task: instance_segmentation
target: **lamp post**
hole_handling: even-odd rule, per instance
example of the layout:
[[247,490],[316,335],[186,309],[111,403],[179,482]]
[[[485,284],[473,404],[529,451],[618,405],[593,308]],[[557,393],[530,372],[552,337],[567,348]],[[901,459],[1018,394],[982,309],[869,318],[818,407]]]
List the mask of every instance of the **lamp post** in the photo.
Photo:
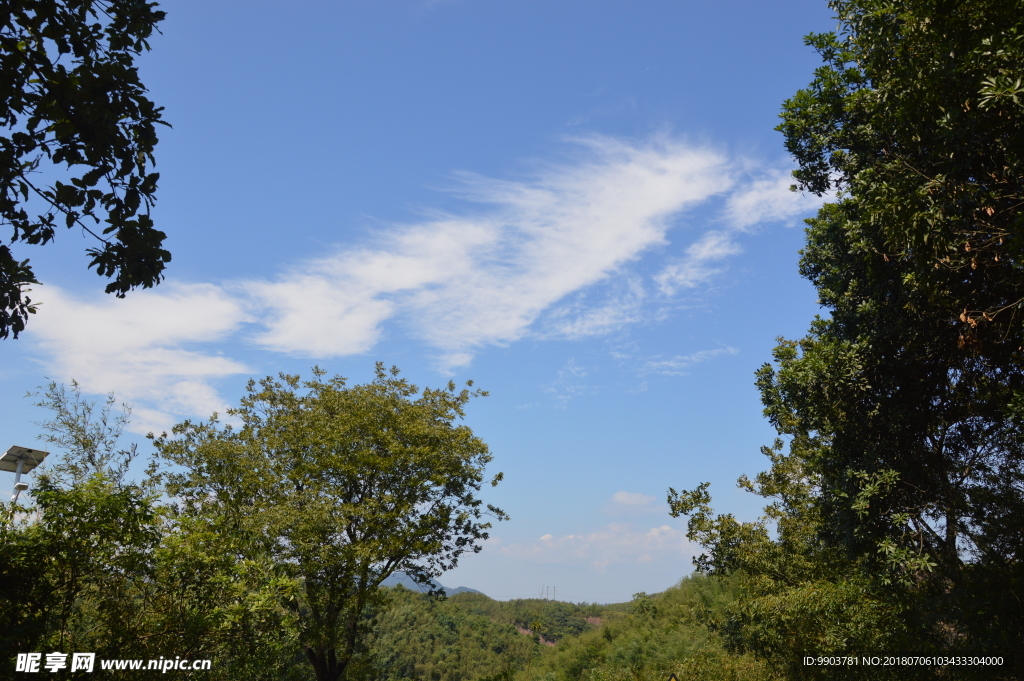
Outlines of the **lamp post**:
[[28,473],[42,462],[49,452],[17,446],[11,446],[0,460],[0,471],[15,472],[14,494],[11,501],[12,505],[11,515],[13,519],[14,508],[21,491],[28,489],[28,483],[20,481],[23,473]]

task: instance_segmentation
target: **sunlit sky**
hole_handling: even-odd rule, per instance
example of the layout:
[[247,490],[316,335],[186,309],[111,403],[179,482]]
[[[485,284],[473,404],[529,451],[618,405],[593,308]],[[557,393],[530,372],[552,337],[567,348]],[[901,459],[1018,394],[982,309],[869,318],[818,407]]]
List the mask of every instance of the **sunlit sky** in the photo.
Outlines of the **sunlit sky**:
[[[102,293],[104,282],[86,268],[87,237],[69,230],[47,247],[22,247],[15,255],[32,259],[41,282],[32,295],[44,304],[20,339],[1,341],[0,445],[39,446],[37,423],[48,415],[22,396],[49,380],[78,382],[94,398],[112,392],[135,409],[126,441],[190,418],[204,418],[237,402],[248,379],[283,372],[307,374],[315,364],[358,383],[371,379],[375,361],[397,366],[420,387],[470,379],[491,394],[469,405],[466,422],[487,442],[506,481],[483,496],[509,513],[478,555],[467,555],[441,583],[473,587],[495,598],[535,597],[552,585],[562,600],[610,602],[663,590],[693,569],[684,521],[668,517],[665,491],[710,481],[716,509],[753,519],[763,504],[735,487],[736,478],[765,468],[759,448],[773,439],[752,380],[779,336],[799,337],[818,310],[813,289],[796,271],[804,218],[813,214],[821,199],[789,192],[791,164],[775,127],[783,100],[808,83],[819,60],[801,37],[836,26],[823,0],[405,0],[307,1],[287,5],[254,0],[170,0],[161,4],[168,16],[140,67],[141,76],[174,129],[164,129],[156,153],[160,182],[155,218],[173,255],[164,284],[119,300]],[[0,493],[10,494],[14,476],[0,473]]]

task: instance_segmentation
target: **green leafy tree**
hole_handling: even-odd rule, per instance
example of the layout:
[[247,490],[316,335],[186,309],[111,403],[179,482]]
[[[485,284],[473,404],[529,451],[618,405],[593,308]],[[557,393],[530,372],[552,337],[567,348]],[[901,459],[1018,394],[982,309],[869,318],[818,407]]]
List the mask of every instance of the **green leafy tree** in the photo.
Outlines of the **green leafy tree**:
[[368,608],[377,602],[380,582],[398,569],[424,583],[456,565],[464,551],[478,551],[490,525],[483,516],[504,519],[506,514],[476,498],[484,481],[484,467],[491,459],[486,444],[465,425],[457,425],[469,400],[486,393],[454,388],[421,391],[378,363],[375,381],[349,388],[340,376],[324,381],[324,372],[316,369],[310,382],[288,375],[251,382],[240,407],[228,413],[240,422],[238,429],[214,419],[204,423],[185,422],[174,429],[174,437],[155,440],[161,457],[184,470],[168,476],[168,491],[179,500],[179,522],[206,518],[218,535],[230,537],[232,560],[266,562],[270,578],[291,581],[291,589],[280,600],[293,614],[296,636],[319,681],[356,678],[365,672],[364,642]]
[[947,317],[963,344],[993,352],[1000,344],[1013,353],[1023,344],[1020,308],[1024,286],[1020,264],[1024,250],[1022,207],[1024,188],[1024,5],[1018,0],[897,0],[832,0],[841,27],[837,33],[811,34],[807,40],[825,60],[811,85],[785,103],[779,128],[800,167],[794,174],[799,186],[818,194],[838,188],[850,199],[851,218],[880,237],[871,245],[876,259],[897,264],[917,285],[939,294],[931,303]]
[[820,439],[812,433],[793,433],[788,448],[782,439],[761,450],[771,460],[771,468],[751,480],[744,476],[738,481],[741,488],[770,500],[762,517],[752,522],[741,522],[730,514],[713,514],[707,482],[690,491],[668,490],[671,515],[688,515],[688,537],[708,550],[694,560],[699,572],[740,585],[732,602],[707,622],[733,651],[752,653],[791,679],[847,678],[894,679],[928,678],[929,669],[826,668],[803,666],[804,655],[854,656],[875,654],[879,651],[917,649],[920,644],[903,620],[905,605],[884,591],[864,572],[864,566],[822,538],[821,476],[815,472],[812,463],[822,451]]
[[42,439],[59,449],[33,474],[32,505],[20,509],[22,516],[0,530],[0,576],[13,587],[0,593],[0,609],[3,613],[0,641],[5,657],[32,649],[95,651],[99,657],[124,657],[123,653],[135,650],[145,627],[147,585],[152,579],[154,550],[162,537],[155,491],[151,485],[129,482],[125,476],[135,448],[118,449],[118,439],[131,410],[114,413],[112,395],[101,408],[82,398],[76,383],[70,390],[51,382],[37,405],[51,409],[54,418],[39,425],[45,430]]
[[[711,513],[706,487],[669,497],[674,512],[691,514],[690,532],[711,549],[701,565],[711,571],[743,570],[753,582],[753,596],[738,607],[738,638],[767,656],[784,659],[786,642],[803,639],[823,650],[854,650],[901,642],[900,649],[998,655],[1019,649],[1024,637],[1019,601],[1024,581],[1020,550],[1024,520],[1024,439],[1021,432],[1022,359],[1021,290],[1022,164],[1024,108],[1020,99],[1024,53],[1024,5],[1014,1],[834,0],[840,30],[807,38],[825,60],[810,86],[785,103],[780,128],[800,166],[795,175],[799,187],[820,194],[834,188],[839,195],[811,221],[800,265],[830,316],[816,319],[805,339],[779,342],[774,363],[757,372],[765,412],[782,439],[769,451],[773,468],[745,487],[776,500],[762,522],[744,523]],[[992,670],[958,670],[960,677],[989,676]],[[795,679],[815,672],[789,669]]]
[[122,404],[120,410],[115,411],[116,399],[111,392],[100,406],[82,396],[81,388],[77,381],[72,380],[70,388],[51,380],[42,393],[31,393],[26,397],[36,397],[35,406],[48,410],[51,414],[50,420],[35,423],[44,431],[39,439],[62,452],[54,461],[48,461],[42,469],[53,484],[79,482],[96,473],[104,474],[117,484],[123,483],[130,465],[138,456],[137,446],[133,443],[126,448],[119,448],[120,439],[126,425],[130,422],[132,409],[128,404]]
[[312,672],[302,653],[295,626],[296,615],[283,604],[294,595],[295,581],[279,573],[268,558],[244,558],[240,556],[236,537],[213,518],[179,516],[164,527],[164,535],[152,558],[152,576],[145,586],[146,611],[142,629],[133,657],[154,659],[160,656],[179,656],[185,659],[211,659],[213,668],[203,674],[211,679],[251,679],[255,681],[298,681],[312,678]]
[[935,643],[953,649],[998,652],[1024,643],[1024,621],[1016,604],[1024,590],[1021,552],[1024,522],[1024,439],[1020,428],[1024,389],[1021,260],[1024,192],[1024,3],[1004,0],[970,0],[966,2],[836,0],[840,31],[807,39],[825,59],[812,85],[785,103],[780,128],[801,168],[794,173],[800,187],[819,193],[836,187],[840,200],[824,207],[810,226],[800,271],[814,283],[831,318],[815,322],[807,339],[778,346],[777,368],[765,367],[758,378],[767,413],[782,433],[817,437],[821,452],[807,461],[820,478],[821,537],[848,552],[916,602],[911,611]]
[[958,342],[957,331],[940,304],[942,294],[920,285],[901,263],[875,257],[882,235],[851,219],[846,202],[824,208],[810,226],[802,267],[833,315],[815,322],[809,336],[798,342],[783,342],[776,350],[776,365],[759,371],[759,383],[767,414],[781,434],[815,443],[803,460],[817,479],[818,533],[825,543],[839,548],[907,604],[908,626],[921,632],[920,646],[993,653],[1018,645],[1024,630],[1018,608],[1007,603],[1006,594],[1019,593],[1024,581],[1019,547],[1024,519],[1024,451],[1017,404],[1022,376],[994,356]]
[[89,267],[111,280],[105,291],[121,297],[136,287],[151,287],[159,282],[170,255],[162,246],[166,234],[154,228],[150,214],[159,175],[151,171],[157,124],[166,124],[140,81],[133,59],[149,47],[147,41],[165,14],[144,0],[6,0],[0,9],[0,124],[5,129],[0,140],[0,224],[13,228],[8,242],[0,241],[0,338],[17,337],[36,305],[27,295],[28,286],[38,283],[27,259],[17,260],[12,249],[17,242],[38,246],[54,240],[60,222],[69,228],[77,225],[96,240],[88,250]]
[[[99,404],[83,398],[76,382],[69,388],[51,382],[36,404],[50,410],[50,419],[38,424],[53,453],[36,473],[30,502],[13,524],[5,521],[12,509],[4,508],[5,522],[0,530],[0,576],[8,587],[0,591],[0,655],[7,663],[26,650],[93,651],[99,659],[155,659],[161,657],[215,660],[209,679],[252,679],[256,681],[297,681],[310,678],[294,632],[286,625],[295,618],[280,602],[294,588],[290,580],[266,577],[273,567],[264,561],[233,559],[230,536],[203,518],[168,521],[168,508],[159,502],[159,477],[146,477],[141,484],[128,479],[128,468],[137,455],[136,446],[120,447],[120,434],[130,417],[130,408],[116,411],[113,395]],[[140,679],[164,678],[158,669],[135,672]],[[111,673],[96,669],[99,679]]]

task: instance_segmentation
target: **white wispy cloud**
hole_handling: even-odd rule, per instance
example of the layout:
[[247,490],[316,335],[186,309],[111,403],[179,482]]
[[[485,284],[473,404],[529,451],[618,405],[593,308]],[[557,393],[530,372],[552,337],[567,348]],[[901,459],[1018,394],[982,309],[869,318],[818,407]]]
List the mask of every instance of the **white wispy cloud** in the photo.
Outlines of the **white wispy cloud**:
[[605,515],[614,516],[635,515],[664,512],[664,506],[658,504],[656,497],[639,493],[634,493],[623,491],[617,491],[606,503],[602,510]]
[[[424,343],[442,370],[468,364],[482,347],[506,345],[524,337],[574,339],[598,335],[657,318],[675,292],[709,284],[741,250],[741,236],[766,220],[787,220],[810,211],[816,202],[788,192],[787,172],[732,159],[722,152],[663,135],[638,143],[593,135],[575,140],[575,156],[513,181],[460,173],[453,193],[463,200],[463,210],[380,228],[371,240],[358,246],[338,244],[330,254],[283,266],[279,275],[216,284],[164,284],[156,291],[139,291],[120,301],[107,296],[77,297],[50,285],[37,292],[44,305],[29,327],[48,375],[63,380],[76,378],[89,393],[110,392],[136,403],[136,428],[164,428],[182,416],[205,416],[226,406],[214,387],[217,379],[254,370],[223,353],[244,345],[315,359],[371,352],[385,333],[403,335]],[[701,233],[687,235],[678,217],[718,196],[724,208]],[[652,359],[644,370],[649,373],[678,373],[706,356]],[[551,388],[561,401],[590,388],[569,370]]]
[[715,276],[721,274],[725,269],[718,265],[724,260],[742,251],[733,233],[722,231],[710,231],[703,235],[686,249],[684,257],[669,264],[653,278],[663,294],[671,296],[681,288],[691,289],[706,283]]
[[226,405],[211,384],[211,380],[252,371],[247,365],[207,349],[194,349],[190,346],[219,342],[234,332],[248,317],[241,302],[219,287],[207,284],[188,285],[168,283],[155,290],[139,291],[122,300],[100,294],[85,298],[75,297],[56,287],[47,286],[39,291],[45,302],[33,320],[27,336],[44,352],[43,367],[51,378],[65,382],[74,377],[87,393],[100,394],[114,392],[118,397],[143,404],[135,408],[131,428],[137,432],[168,429],[176,420],[169,415],[208,415],[215,411],[224,411]]
[[829,198],[790,191],[793,181],[789,169],[759,167],[746,160],[747,169],[745,180],[738,180],[728,196],[720,219],[721,226],[704,233],[687,248],[682,257],[669,262],[653,279],[662,294],[671,296],[681,289],[691,289],[705,284],[725,271],[724,263],[729,258],[743,252],[738,237],[765,223],[789,223],[812,214]]
[[573,340],[590,336],[603,335],[649,318],[651,314],[644,306],[648,296],[639,277],[625,275],[609,295],[595,301],[592,297],[582,294],[567,303],[555,305],[545,314],[537,334],[545,338],[562,338]]
[[733,355],[738,353],[737,349],[729,347],[701,351],[687,355],[679,355],[668,358],[653,358],[644,363],[640,372],[646,374],[684,375],[689,368],[696,364],[701,363],[722,355]]
[[724,217],[732,229],[745,230],[769,222],[791,222],[797,219],[810,216],[830,197],[818,197],[812,194],[790,191],[794,181],[789,170],[782,168],[758,168],[754,177],[745,183],[741,183],[738,191],[731,194],[727,200]]
[[598,531],[581,534],[570,534],[557,537],[547,534],[532,542],[519,542],[502,546],[498,549],[503,555],[533,563],[551,563],[589,565],[592,570],[603,573],[609,565],[621,563],[649,563],[676,560],[694,555],[694,549],[682,531],[667,525],[641,529],[630,523],[613,523]]
[[586,380],[589,373],[585,367],[579,365],[574,358],[570,358],[558,372],[557,377],[545,390],[560,406],[564,406],[571,400],[579,396],[592,394],[596,392],[597,388]]
[[[662,137],[644,144],[630,144],[605,137],[580,139],[581,157],[574,163],[547,166],[529,179],[512,181],[461,173],[458,193],[470,203],[465,215],[445,215],[422,223],[396,227],[372,246],[309,261],[273,281],[251,282],[246,287],[273,314],[257,341],[272,350],[321,357],[366,351],[380,335],[382,323],[393,316],[452,362],[466,362],[480,346],[509,343],[524,336],[541,314],[564,298],[604,280],[653,247],[664,245],[672,216],[731,188],[734,179],[726,156]],[[628,321],[641,293],[635,291],[596,310],[564,310],[556,325],[564,335],[576,337],[602,332]]]

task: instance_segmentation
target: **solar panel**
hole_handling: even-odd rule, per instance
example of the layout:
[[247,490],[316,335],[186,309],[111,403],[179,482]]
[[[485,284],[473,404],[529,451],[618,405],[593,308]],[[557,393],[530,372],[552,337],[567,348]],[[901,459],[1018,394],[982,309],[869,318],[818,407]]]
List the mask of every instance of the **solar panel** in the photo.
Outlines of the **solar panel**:
[[4,456],[0,458],[0,471],[12,472],[16,472],[18,461],[22,462],[21,473],[27,473],[40,464],[50,452],[17,446],[13,446],[9,448]]

